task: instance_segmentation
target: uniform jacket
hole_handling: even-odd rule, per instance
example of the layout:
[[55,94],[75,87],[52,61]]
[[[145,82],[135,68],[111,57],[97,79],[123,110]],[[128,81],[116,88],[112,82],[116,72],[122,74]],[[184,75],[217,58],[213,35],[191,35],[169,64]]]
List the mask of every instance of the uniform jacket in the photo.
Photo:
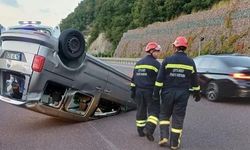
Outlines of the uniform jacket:
[[182,52],[177,52],[173,55],[169,57],[166,57],[163,62],[156,80],[155,85],[155,86],[159,88],[163,88],[163,90],[172,88],[192,90],[200,90],[200,86],[198,84],[196,67],[194,61],[190,58],[185,53],[181,51]]
[[153,90],[155,83],[155,79],[156,81],[157,74],[160,68],[160,64],[152,55],[148,55],[146,56],[137,62],[134,68],[133,75],[131,83],[131,87],[134,88],[151,89]]

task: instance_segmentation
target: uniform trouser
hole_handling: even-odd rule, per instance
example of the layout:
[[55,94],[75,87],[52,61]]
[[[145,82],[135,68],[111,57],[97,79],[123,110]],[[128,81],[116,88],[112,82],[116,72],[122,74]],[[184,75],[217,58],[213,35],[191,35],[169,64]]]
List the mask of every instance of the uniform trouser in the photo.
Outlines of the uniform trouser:
[[153,134],[156,127],[158,123],[159,114],[160,108],[160,103],[159,99],[158,101],[152,99],[152,91],[153,90],[136,88],[136,92],[135,99],[137,105],[136,122],[137,128],[139,135],[142,133],[143,133],[143,129],[146,128],[147,132],[149,132],[149,134]]
[[[167,140],[170,136],[170,143],[171,147],[179,147],[181,137],[182,133],[183,124],[186,112],[186,110],[188,99],[190,94],[188,90],[178,89],[169,89],[165,90],[165,88],[162,92],[162,98],[159,118],[160,116],[160,129],[161,139],[166,138]],[[171,135],[169,136],[170,117],[172,116]]]

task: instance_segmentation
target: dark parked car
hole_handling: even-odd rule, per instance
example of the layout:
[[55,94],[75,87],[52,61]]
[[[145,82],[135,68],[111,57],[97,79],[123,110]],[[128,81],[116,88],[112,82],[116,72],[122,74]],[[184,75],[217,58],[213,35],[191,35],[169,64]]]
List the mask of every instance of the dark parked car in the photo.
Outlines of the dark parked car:
[[237,97],[250,98],[250,57],[241,55],[205,55],[194,58],[194,60],[196,65],[199,78],[199,81],[201,85],[202,93],[205,94],[206,98],[211,101],[217,101],[224,98]]
[[84,121],[105,116],[116,114],[123,110],[124,111],[135,108],[135,104],[130,97],[130,78],[126,75],[122,73],[94,57],[86,53],[85,48],[85,41],[83,35],[78,30],[70,29],[65,30],[60,34],[59,28],[53,28],[41,25],[38,23],[27,22],[11,28],[2,33],[1,37],[2,43],[2,47],[0,50],[0,100],[8,103],[22,107],[41,113],[57,117],[79,121]]

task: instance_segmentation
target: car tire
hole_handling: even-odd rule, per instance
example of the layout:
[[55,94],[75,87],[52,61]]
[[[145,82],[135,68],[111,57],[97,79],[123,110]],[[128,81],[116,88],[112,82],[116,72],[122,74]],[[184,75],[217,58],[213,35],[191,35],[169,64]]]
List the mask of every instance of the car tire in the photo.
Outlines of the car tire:
[[73,29],[65,29],[61,34],[59,38],[59,55],[68,60],[74,60],[80,58],[85,52],[85,42],[84,37],[80,31]]
[[212,102],[219,101],[220,97],[220,93],[219,86],[215,81],[210,81],[207,86],[206,91],[206,98],[210,101],[214,101]]

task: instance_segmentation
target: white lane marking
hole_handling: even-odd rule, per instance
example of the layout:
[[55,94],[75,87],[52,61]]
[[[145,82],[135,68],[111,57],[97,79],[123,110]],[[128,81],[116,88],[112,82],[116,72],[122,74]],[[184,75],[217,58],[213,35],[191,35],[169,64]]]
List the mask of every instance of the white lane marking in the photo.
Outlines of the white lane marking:
[[117,147],[109,140],[103,135],[102,134],[102,133],[97,130],[90,122],[89,124],[96,132],[105,142],[109,145],[112,150],[119,150],[119,148]]

